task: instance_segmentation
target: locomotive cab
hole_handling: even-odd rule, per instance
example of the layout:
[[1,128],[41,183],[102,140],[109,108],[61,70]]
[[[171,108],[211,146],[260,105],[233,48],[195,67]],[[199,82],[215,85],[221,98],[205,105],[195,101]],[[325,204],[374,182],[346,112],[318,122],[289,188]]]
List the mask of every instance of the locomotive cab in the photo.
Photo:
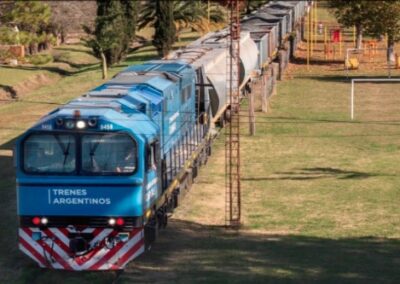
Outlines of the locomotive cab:
[[20,137],[16,144],[18,213],[20,219],[19,238],[20,249],[43,267],[71,270],[96,270],[123,269],[128,262],[142,253],[155,238],[158,228],[167,225],[167,215],[178,203],[178,195],[192,180],[192,168],[196,169],[200,160],[208,153],[208,124],[196,119],[195,80],[195,71],[190,65],[177,61],[164,62],[152,61],[141,65],[130,67],[118,74],[111,80],[47,115]]
[[[132,258],[144,251],[144,234],[143,227],[147,220],[145,212],[155,201],[160,190],[157,161],[159,148],[151,146],[157,144],[157,126],[150,121],[144,121],[140,127],[130,125],[128,130],[125,124],[130,122],[117,119],[118,114],[111,109],[94,110],[86,109],[66,109],[58,110],[41,121],[19,139],[16,146],[18,210],[20,221],[20,248],[43,267],[76,270],[120,269]],[[139,112],[132,114],[138,120],[145,120],[145,114]],[[113,254],[114,258],[103,263],[104,253]],[[91,261],[83,261],[87,255],[94,255]]]

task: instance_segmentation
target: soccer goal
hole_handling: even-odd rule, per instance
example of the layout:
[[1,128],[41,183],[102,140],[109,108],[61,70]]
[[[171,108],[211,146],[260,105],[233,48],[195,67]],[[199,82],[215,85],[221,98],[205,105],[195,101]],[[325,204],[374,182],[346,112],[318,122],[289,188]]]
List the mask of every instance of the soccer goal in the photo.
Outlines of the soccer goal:
[[355,112],[357,109],[357,119],[363,120],[386,121],[400,121],[400,79],[384,79],[372,78],[370,79],[352,79],[351,82],[350,107],[350,112],[351,120],[355,120]]

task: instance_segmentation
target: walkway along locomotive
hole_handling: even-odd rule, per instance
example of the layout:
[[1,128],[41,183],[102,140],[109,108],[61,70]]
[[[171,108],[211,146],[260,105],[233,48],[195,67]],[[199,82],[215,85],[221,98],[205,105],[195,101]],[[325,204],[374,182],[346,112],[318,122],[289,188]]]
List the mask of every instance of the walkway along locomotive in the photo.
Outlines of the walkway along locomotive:
[[[183,50],[173,53],[168,59],[148,62],[125,69],[109,81],[48,114],[22,135],[16,142],[15,157],[17,172],[17,200],[20,223],[19,230],[19,248],[42,267],[70,270],[123,270],[127,263],[139,255],[155,240],[159,228],[166,226],[169,215],[180,202],[183,194],[189,188],[201,165],[205,164],[210,153],[214,122],[224,123],[229,117],[229,104],[226,83],[229,79],[225,61],[230,55],[226,45],[229,35],[225,30],[203,36]],[[252,35],[251,22],[247,19],[247,31],[242,32],[240,68],[233,72],[239,72],[243,89],[249,83],[253,71],[265,68],[275,57],[274,49],[282,44],[276,37],[278,26],[265,21],[266,28],[260,29],[255,26]],[[305,14],[302,1],[290,1],[297,13],[296,23]],[[262,44],[255,42],[254,38],[260,39],[260,31],[267,37]],[[263,20],[262,16],[254,14],[256,24]]]

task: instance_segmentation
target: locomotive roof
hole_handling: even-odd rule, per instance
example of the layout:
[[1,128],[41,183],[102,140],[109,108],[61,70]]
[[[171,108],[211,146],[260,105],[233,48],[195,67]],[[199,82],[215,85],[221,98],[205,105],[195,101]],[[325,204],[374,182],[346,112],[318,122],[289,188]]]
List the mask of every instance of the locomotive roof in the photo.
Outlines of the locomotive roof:
[[[156,133],[156,124],[143,112],[147,112],[146,108],[142,110],[142,106],[148,105],[150,113],[156,110],[156,106],[160,104],[164,99],[163,95],[169,93],[168,89],[174,87],[177,81],[193,77],[184,75],[190,72],[194,72],[191,66],[186,63],[179,61],[168,62],[160,61],[153,61],[143,64],[130,67],[117,74],[114,78],[100,86],[99,86],[80,97],[71,101],[67,104],[50,113],[37,123],[37,127],[58,116],[74,116],[74,111],[79,110],[81,116],[99,116],[107,120],[115,122],[122,127],[126,127],[130,129],[135,129],[136,133],[140,133],[147,129],[148,134]],[[134,121],[140,121],[140,126],[134,126],[139,124]]]

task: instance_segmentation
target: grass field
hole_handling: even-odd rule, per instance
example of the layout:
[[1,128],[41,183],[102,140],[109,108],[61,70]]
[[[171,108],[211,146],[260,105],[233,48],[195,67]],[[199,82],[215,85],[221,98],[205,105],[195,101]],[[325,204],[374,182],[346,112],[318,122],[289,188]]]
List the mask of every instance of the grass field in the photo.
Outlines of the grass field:
[[[320,64],[313,64],[308,72],[303,64],[290,66],[288,72],[291,79],[279,82],[277,93],[271,100],[268,114],[257,112],[257,134],[253,137],[248,136],[245,106],[242,115],[242,151],[243,227],[237,231],[224,230],[224,136],[223,131],[215,142],[212,156],[176,213],[151,250],[130,264],[116,283],[311,283],[400,283],[400,214],[397,203],[400,198],[400,179],[398,163],[400,157],[399,120],[395,118],[382,121],[375,117],[349,119],[349,97],[350,85],[343,71]],[[3,220],[0,224],[0,283],[113,283],[114,273],[75,273],[41,270],[16,248],[16,215],[14,174],[10,152],[13,139],[54,105],[23,103],[15,103],[0,106],[0,212]],[[80,67],[54,85],[45,86],[27,96],[25,100],[64,102],[101,83],[100,71],[87,65]],[[111,71],[115,72],[124,66],[155,56],[150,47],[129,56],[127,61]]]
[[228,231],[224,229],[224,138],[222,134],[216,142],[212,158],[201,174],[185,202],[177,211],[169,229],[164,232],[151,251],[134,262],[122,276],[119,283],[143,282],[180,283],[311,283],[398,283],[400,279],[398,267],[400,260],[400,215],[397,202],[400,196],[400,183],[398,166],[400,143],[399,120],[394,119],[387,122],[372,119],[349,121],[349,98],[350,86],[343,73],[328,71],[323,66],[313,65],[310,74],[320,74],[307,76],[303,66],[291,66],[293,79],[278,83],[278,96],[272,97],[269,114],[257,113],[257,134],[253,137],[248,136],[246,112],[242,113],[243,119],[242,154],[243,226],[239,231]]

